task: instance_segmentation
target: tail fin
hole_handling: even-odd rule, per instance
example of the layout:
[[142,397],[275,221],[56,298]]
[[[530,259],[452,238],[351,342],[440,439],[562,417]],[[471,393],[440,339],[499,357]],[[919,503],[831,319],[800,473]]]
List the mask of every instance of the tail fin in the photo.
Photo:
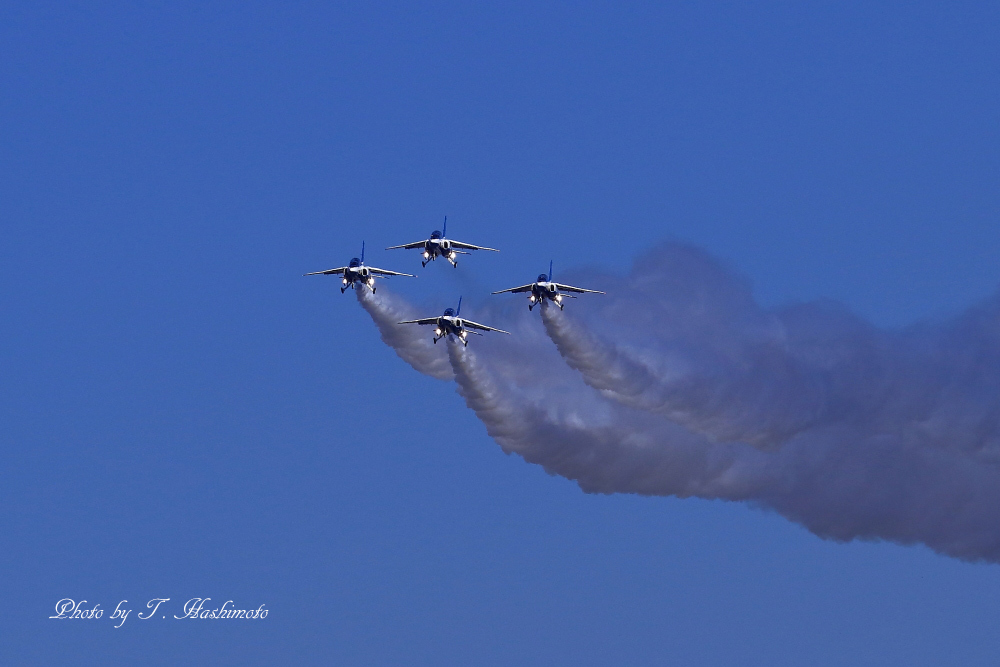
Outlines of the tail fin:
[[550,258],[550,265],[549,270],[548,279],[551,283],[554,280],[552,272],[553,261]]
[[456,311],[456,316],[459,316],[460,314],[461,309],[462,297],[460,296],[458,304]]
[[361,255],[360,259],[362,264],[364,263],[365,246],[365,242],[363,240]]
[[446,238],[447,234],[447,216],[445,216],[444,219],[443,227],[442,232],[442,238]]

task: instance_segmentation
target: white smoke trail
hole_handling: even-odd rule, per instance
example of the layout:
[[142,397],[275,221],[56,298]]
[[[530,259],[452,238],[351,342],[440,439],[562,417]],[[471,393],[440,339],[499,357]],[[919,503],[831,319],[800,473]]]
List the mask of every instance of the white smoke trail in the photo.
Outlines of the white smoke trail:
[[698,251],[670,245],[642,257],[629,277],[590,281],[609,286],[609,296],[573,302],[571,312],[543,311],[544,331],[557,343],[554,349],[527,309],[507,320],[495,319],[515,336],[477,339],[467,349],[449,345],[448,353],[460,393],[504,450],[577,482],[586,492],[689,496],[744,501],[773,509],[821,536],[838,540],[881,539],[907,544],[924,543],[938,552],[966,559],[1000,561],[1000,303],[994,300],[946,325],[923,325],[898,332],[881,332],[835,307],[820,303],[767,312],[755,305],[745,285]]
[[608,398],[638,409],[656,412],[715,441],[744,441],[764,449],[772,448],[815,423],[823,401],[823,387],[788,360],[758,348],[757,353],[765,365],[754,365],[751,350],[732,361],[734,368],[722,369],[723,359],[700,358],[702,351],[673,349],[658,357],[595,337],[582,323],[575,323],[561,311],[547,303],[542,303],[541,316],[546,331],[567,363],[581,374],[588,385],[600,391]]
[[[450,340],[448,347],[460,394],[484,423],[490,436],[508,453],[517,453],[530,462],[542,465],[548,472],[576,480],[586,492],[606,493],[625,492],[659,495],[722,497],[735,501],[752,498],[768,475],[761,463],[763,454],[744,445],[707,447],[701,439],[666,421],[604,403],[579,384],[568,393],[565,381],[559,381],[564,393],[546,392],[543,400],[523,401],[526,387],[509,386],[499,374],[486,368],[472,350]],[[508,372],[514,360],[504,357],[503,368]]]
[[[758,307],[743,284],[699,251],[679,246],[666,246],[642,258],[627,281],[616,280],[609,303],[591,311],[585,323],[550,307],[542,312],[546,330],[569,365],[580,371],[586,382],[610,398],[641,409],[657,412],[715,441],[743,441],[765,449],[779,447],[793,436],[818,428],[842,427],[903,438],[912,445],[967,452],[983,461],[1000,462],[1000,302],[997,298],[944,326],[924,324],[895,332],[880,331],[831,304],[805,304],[769,312]],[[713,286],[703,290],[690,283]],[[594,333],[603,328],[609,335]]]
[[454,375],[445,350],[432,344],[432,340],[422,328],[416,325],[397,325],[400,321],[417,318],[416,311],[407,303],[381,290],[377,294],[360,286],[356,291],[359,302],[372,318],[379,331],[382,341],[394,349],[397,355],[419,372],[441,380],[452,380]]
[[561,393],[546,393],[546,399],[523,400],[533,387],[504,384],[511,375],[535,382],[539,379],[511,369],[522,356],[489,349],[492,372],[471,351],[455,346],[450,352],[460,393],[502,447],[551,472],[577,481],[585,492],[688,496],[744,501],[769,507],[820,536],[837,540],[882,539],[905,544],[923,543],[941,553],[967,559],[1000,561],[1000,530],[996,527],[1000,506],[1000,477],[992,466],[972,463],[968,458],[925,449],[912,450],[902,439],[850,431],[843,427],[829,427],[794,437],[778,450],[765,452],[744,443],[713,443],[660,416],[600,400],[600,393],[558,379]]

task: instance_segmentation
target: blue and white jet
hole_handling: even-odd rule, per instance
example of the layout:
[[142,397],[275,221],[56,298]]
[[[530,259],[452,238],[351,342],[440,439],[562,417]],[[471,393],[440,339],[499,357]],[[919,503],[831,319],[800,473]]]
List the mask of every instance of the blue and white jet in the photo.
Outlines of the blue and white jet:
[[478,335],[482,335],[481,331],[492,331],[509,335],[509,332],[474,322],[460,317],[461,301],[460,297],[457,309],[446,308],[442,316],[399,322],[399,324],[435,325],[433,343],[449,335],[453,335],[467,347],[467,334],[472,333]]
[[493,292],[493,294],[530,292],[528,298],[530,311],[536,305],[540,304],[545,299],[549,299],[562,310],[564,306],[563,298],[577,298],[572,293],[585,293],[606,294],[602,291],[581,288],[554,282],[552,278],[552,261],[550,260],[549,273],[539,275],[534,283]]
[[412,249],[423,248],[422,266],[426,266],[427,262],[434,261],[439,256],[443,257],[457,268],[457,254],[471,254],[467,250],[483,250],[500,252],[496,249],[446,239],[447,216],[445,216],[443,230],[434,230],[428,239],[421,241],[389,247],[385,249]]
[[308,273],[303,275],[329,275],[342,274],[342,285],[341,290],[343,294],[348,287],[354,289],[356,284],[360,283],[370,288],[373,294],[376,290],[375,278],[384,278],[393,276],[416,277],[411,274],[401,273],[364,265],[364,251],[365,247],[363,242],[361,257],[352,258],[347,266],[334,268],[322,271]]

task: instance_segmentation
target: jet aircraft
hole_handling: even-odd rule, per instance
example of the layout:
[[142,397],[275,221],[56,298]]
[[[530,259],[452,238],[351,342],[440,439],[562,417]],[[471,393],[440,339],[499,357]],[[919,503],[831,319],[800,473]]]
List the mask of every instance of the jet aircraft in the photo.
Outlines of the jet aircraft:
[[327,275],[342,274],[342,285],[341,290],[343,294],[348,287],[354,289],[356,284],[360,283],[370,288],[373,294],[376,290],[375,278],[396,276],[415,277],[411,274],[397,272],[366,266],[364,262],[364,241],[363,243],[361,257],[351,259],[348,266],[329,269],[324,271],[312,272],[304,275]]
[[500,252],[496,249],[451,240],[446,238],[447,215],[445,217],[443,231],[436,230],[432,232],[429,238],[425,240],[391,247],[386,249],[410,249],[423,248],[423,254],[422,266],[426,266],[428,262],[436,260],[436,256],[442,256],[457,268],[456,254],[471,254],[466,250],[484,250]]
[[435,344],[440,339],[450,335],[456,336],[467,347],[467,335],[471,333],[481,335],[480,331],[492,331],[510,335],[509,332],[477,323],[467,319],[460,318],[461,302],[460,296],[457,309],[446,308],[442,316],[412,320],[397,323],[400,324],[436,325],[434,332],[435,336],[433,340]]
[[554,282],[552,272],[552,261],[550,261],[549,273],[539,275],[534,283],[493,292],[493,294],[530,292],[528,298],[530,311],[536,305],[540,304],[545,298],[554,302],[562,311],[564,298],[577,298],[569,292],[578,293],[587,293],[606,294],[601,291],[581,288]]

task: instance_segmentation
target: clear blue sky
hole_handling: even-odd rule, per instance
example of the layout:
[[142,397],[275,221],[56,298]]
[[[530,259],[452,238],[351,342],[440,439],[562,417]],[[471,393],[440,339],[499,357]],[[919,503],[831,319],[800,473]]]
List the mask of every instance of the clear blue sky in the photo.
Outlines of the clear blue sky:
[[[331,280],[300,275],[342,264],[367,240],[371,264],[401,270],[413,269],[416,257],[381,247],[419,239],[448,215],[451,236],[503,249],[393,286],[433,309],[523,282],[547,268],[604,265],[622,274],[641,251],[670,237],[701,246],[749,278],[764,305],[832,297],[882,327],[949,314],[993,294],[1000,283],[1000,55],[996,4],[797,3],[561,4],[148,3],[15,3],[0,6],[0,528],[0,662],[7,664],[181,664],[264,664],[995,665],[1000,658],[1000,570],[889,544],[825,542],[772,513],[724,502],[583,494],[575,484],[501,452],[450,384],[419,376],[382,344],[367,314]],[[55,602],[66,597],[139,610],[148,599],[208,597],[271,610],[265,621],[108,621],[49,621]]]

